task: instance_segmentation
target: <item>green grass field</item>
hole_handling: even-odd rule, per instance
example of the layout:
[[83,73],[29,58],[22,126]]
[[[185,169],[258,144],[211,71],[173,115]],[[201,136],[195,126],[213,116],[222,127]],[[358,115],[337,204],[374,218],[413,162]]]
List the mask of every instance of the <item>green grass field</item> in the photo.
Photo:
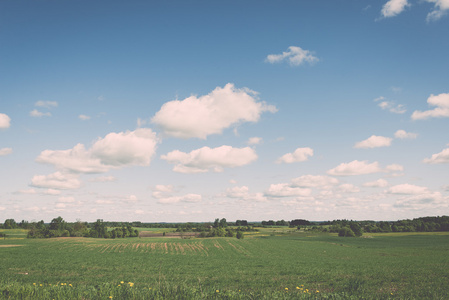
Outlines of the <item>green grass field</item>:
[[323,299],[449,299],[449,233],[425,234],[371,234],[365,238],[343,238],[331,235],[292,232],[286,229],[266,229],[240,240],[233,238],[180,239],[160,238],[99,239],[85,238],[26,239],[21,231],[5,231],[9,237],[0,240],[0,299],[178,299],[294,299],[298,298]]

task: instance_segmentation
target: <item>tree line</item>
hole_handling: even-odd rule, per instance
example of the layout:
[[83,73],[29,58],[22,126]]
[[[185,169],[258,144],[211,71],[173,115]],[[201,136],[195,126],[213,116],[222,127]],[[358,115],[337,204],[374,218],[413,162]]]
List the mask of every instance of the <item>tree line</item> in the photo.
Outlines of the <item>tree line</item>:
[[436,216],[434,217],[424,217],[394,221],[369,221],[337,220],[322,222],[313,222],[303,219],[296,219],[289,221],[282,220],[278,221],[273,220],[250,223],[246,220],[238,220],[234,222],[227,222],[226,218],[218,219],[213,222],[191,223],[145,223],[137,221],[131,222],[112,222],[99,219],[95,222],[91,223],[78,221],[73,223],[65,222],[62,217],[54,218],[48,225],[42,220],[38,222],[29,222],[24,220],[17,222],[13,219],[6,219],[2,225],[0,222],[0,229],[29,229],[28,237],[33,238],[68,237],[120,238],[138,236],[138,230],[133,228],[176,228],[176,232],[199,232],[201,237],[227,236],[231,237],[236,236],[243,238],[243,232],[258,231],[253,227],[288,226],[299,229],[303,228],[310,230],[337,233],[341,236],[359,236],[364,233],[387,232],[424,232],[449,231],[449,216]]

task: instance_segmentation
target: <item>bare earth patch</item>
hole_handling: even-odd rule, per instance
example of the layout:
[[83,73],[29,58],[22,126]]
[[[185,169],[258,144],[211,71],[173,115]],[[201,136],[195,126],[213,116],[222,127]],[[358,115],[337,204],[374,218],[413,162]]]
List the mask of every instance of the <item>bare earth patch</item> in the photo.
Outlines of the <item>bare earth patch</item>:
[[0,248],[17,247],[23,246],[25,245],[0,245]]

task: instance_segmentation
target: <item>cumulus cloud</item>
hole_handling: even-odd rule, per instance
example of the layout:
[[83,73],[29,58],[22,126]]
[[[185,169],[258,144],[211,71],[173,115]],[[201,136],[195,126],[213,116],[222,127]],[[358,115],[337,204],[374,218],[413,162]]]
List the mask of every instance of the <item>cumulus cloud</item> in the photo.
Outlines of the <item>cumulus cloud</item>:
[[37,101],[35,104],[36,107],[42,107],[47,108],[56,107],[58,106],[58,102],[54,101],[45,101],[39,100],[41,101]]
[[423,162],[425,163],[434,164],[449,163],[449,148],[447,148],[438,153],[434,154],[429,158],[424,159]]
[[279,63],[284,61],[288,61],[290,65],[294,66],[298,66],[304,63],[312,64],[320,60],[313,55],[312,51],[302,49],[302,48],[295,46],[290,46],[287,51],[286,51],[281,54],[271,54],[266,57],[266,61],[270,63]]
[[91,117],[86,115],[81,114],[81,115],[78,116],[79,119],[84,121],[87,120],[91,119]]
[[43,163],[54,165],[57,169],[77,173],[101,173],[109,171],[111,169],[132,165],[141,165],[146,166],[150,164],[151,159],[155,152],[157,141],[156,134],[150,130],[152,129],[140,128],[134,131],[130,131],[117,133],[110,133],[103,138],[99,138],[90,149],[86,149],[83,144],[77,144],[74,148],[66,150],[45,150],[37,157],[36,162]]
[[81,183],[77,176],[72,174],[65,174],[60,172],[56,172],[48,175],[36,175],[32,178],[31,183],[32,186],[41,188],[58,189],[56,190],[63,189],[76,189],[80,187]]
[[441,193],[437,192],[425,192],[425,193],[413,195],[405,196],[399,199],[394,203],[394,207],[404,209],[423,211],[427,209],[445,208],[449,207],[448,197],[443,197]]
[[394,137],[400,139],[416,139],[418,135],[419,134],[407,132],[404,130],[399,130],[395,132]]
[[414,111],[411,117],[413,121],[414,120],[422,120],[432,118],[449,117],[449,93],[442,93],[438,95],[432,95],[427,99],[427,103],[431,106],[437,107],[431,110],[423,111]]
[[391,17],[395,16],[401,13],[409,4],[407,0],[391,0],[386,3],[383,5],[381,13],[384,18]]
[[7,115],[3,113],[0,113],[0,129],[6,129],[10,127],[10,124],[11,118]]
[[0,151],[0,156],[5,156],[11,154],[13,152],[12,148],[1,148]]
[[363,186],[366,187],[374,187],[372,188],[379,187],[387,187],[389,182],[384,179],[377,179],[379,180],[364,183]]
[[46,113],[36,110],[38,109],[35,109],[31,111],[29,115],[33,117],[50,117],[51,115],[51,113],[49,112],[44,112]]
[[251,193],[249,192],[249,188],[247,186],[243,186],[239,187],[238,186],[231,188],[227,189],[226,194],[227,197],[231,198],[235,198],[243,200],[254,201],[265,201],[267,200],[263,193]]
[[273,105],[268,105],[264,102],[257,102],[257,93],[246,88],[240,89],[235,88],[233,84],[228,83],[224,88],[218,87],[207,95],[198,97],[191,96],[181,101],[177,100],[171,101],[164,104],[151,120],[155,124],[159,126],[167,135],[179,138],[197,138],[206,139],[208,135],[215,134],[220,134],[225,129],[243,122],[257,122],[264,111],[274,112],[278,111]]
[[346,176],[361,175],[382,172],[378,162],[369,163],[366,161],[361,161],[355,160],[348,163],[342,163],[335,168],[327,171],[327,174],[337,176]]
[[446,14],[449,9],[449,0],[426,0],[426,1],[431,3],[435,3],[434,9],[427,16],[427,21],[434,21],[438,20]]
[[298,197],[296,196],[305,197],[310,196],[312,191],[311,189],[307,188],[292,187],[290,184],[286,183],[283,183],[279,184],[271,184],[267,191],[265,193],[266,196],[271,197]]
[[298,148],[292,153],[288,153],[279,158],[276,162],[279,163],[290,163],[307,161],[309,156],[313,156],[313,149],[307,147],[305,148]]
[[370,148],[387,147],[391,145],[392,139],[387,137],[373,135],[367,139],[362,141],[355,144],[354,148],[362,148],[367,149],[365,148]]
[[306,188],[310,188],[314,187],[319,188],[326,188],[335,185],[339,183],[339,180],[335,178],[327,176],[315,175],[303,175],[303,176],[296,178],[292,179],[292,186]]
[[207,172],[211,170],[215,172],[222,172],[224,167],[237,167],[249,164],[257,159],[257,154],[251,147],[239,148],[235,148],[224,145],[216,148],[205,147],[194,150],[189,153],[182,152],[178,150],[173,151],[161,156],[161,159],[163,159],[170,163],[175,164],[173,171],[183,173],[200,173]]
[[391,187],[388,189],[388,193],[393,194],[404,194],[409,195],[424,194],[429,193],[429,191],[427,187],[418,186],[409,184],[399,184],[401,185],[396,185]]

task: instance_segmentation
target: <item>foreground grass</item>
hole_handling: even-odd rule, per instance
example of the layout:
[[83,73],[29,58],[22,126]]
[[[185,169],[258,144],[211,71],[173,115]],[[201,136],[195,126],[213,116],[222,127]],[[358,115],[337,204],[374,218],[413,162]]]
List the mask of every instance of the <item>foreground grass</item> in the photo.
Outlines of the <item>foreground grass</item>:
[[346,299],[350,298],[381,299],[449,299],[449,256],[449,234],[424,234],[374,235],[370,238],[341,238],[330,235],[311,235],[307,233],[267,233],[257,237],[240,240],[229,238],[192,239],[188,240],[174,239],[137,238],[112,240],[77,238],[34,240],[17,238],[0,240],[0,299],[109,299],[189,299]]

